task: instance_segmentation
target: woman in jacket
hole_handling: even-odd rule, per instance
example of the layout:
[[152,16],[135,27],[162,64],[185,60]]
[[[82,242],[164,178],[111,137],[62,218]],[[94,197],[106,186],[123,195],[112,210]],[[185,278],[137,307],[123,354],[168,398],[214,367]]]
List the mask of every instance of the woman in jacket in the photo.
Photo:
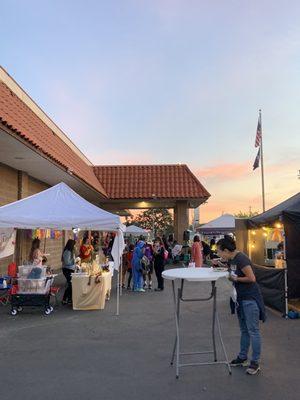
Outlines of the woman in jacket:
[[[232,281],[236,291],[235,295],[236,299],[235,305],[237,308],[237,314],[239,322],[241,335],[240,342],[240,350],[237,357],[231,362],[231,366],[249,366],[246,370],[247,374],[254,375],[258,373],[260,369],[261,343],[261,337],[260,333],[259,320],[265,321],[266,318],[263,298],[252,267],[252,263],[248,256],[237,249],[234,239],[228,236],[226,236],[217,242],[217,250],[218,256],[229,263],[231,272],[228,279]],[[252,354],[250,364],[247,362],[250,345],[252,346]]]
[[75,240],[69,239],[67,242],[63,251],[61,259],[62,263],[62,270],[67,282],[67,286],[64,293],[63,297],[62,304],[72,304],[72,293],[71,274],[75,272],[75,254],[74,250],[75,244]]

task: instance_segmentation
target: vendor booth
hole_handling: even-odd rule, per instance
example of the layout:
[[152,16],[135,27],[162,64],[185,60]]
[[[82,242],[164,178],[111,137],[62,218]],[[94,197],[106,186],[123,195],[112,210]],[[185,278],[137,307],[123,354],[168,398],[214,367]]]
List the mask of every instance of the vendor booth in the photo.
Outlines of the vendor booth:
[[[72,230],[89,230],[109,232],[115,232],[116,234],[111,254],[114,261],[114,267],[118,272],[121,264],[121,257],[125,246],[124,241],[123,234],[125,227],[121,224],[119,216],[110,213],[95,206],[84,199],[76,193],[64,183],[60,183],[46,190],[34,195],[7,205],[0,207],[0,228],[33,229],[56,229],[69,231]],[[104,284],[104,273],[112,273],[107,271],[103,273],[103,279],[99,278],[99,290],[104,287],[108,288],[109,284]],[[119,288],[117,294],[117,314],[119,314]],[[99,308],[103,308],[103,296],[99,304]],[[77,285],[79,290],[85,285]],[[99,277],[103,272],[99,268]],[[84,279],[89,278],[85,273]],[[80,281],[76,279],[76,284]]]
[[142,235],[147,236],[149,233],[149,231],[139,227],[135,225],[129,225],[131,226],[126,226],[126,235],[138,236]]
[[233,215],[229,214],[223,214],[223,215],[205,224],[198,228],[197,227],[197,231],[203,235],[208,236],[214,236],[228,234],[233,234],[235,231],[235,218]]
[[260,285],[264,298],[266,304],[278,310],[287,315],[288,311],[288,303],[300,298],[300,192],[294,196],[265,212],[248,220],[246,225],[248,240],[247,246],[250,257],[253,262],[257,280]]

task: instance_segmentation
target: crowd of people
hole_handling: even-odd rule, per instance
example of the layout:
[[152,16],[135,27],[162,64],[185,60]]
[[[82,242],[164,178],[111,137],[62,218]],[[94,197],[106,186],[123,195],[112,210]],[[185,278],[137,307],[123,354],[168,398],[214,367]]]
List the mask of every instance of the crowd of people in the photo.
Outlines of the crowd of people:
[[200,236],[195,234],[191,248],[187,245],[183,250],[183,245],[179,244],[171,234],[168,238],[164,235],[161,237],[156,237],[153,242],[148,241],[141,235],[135,244],[127,244],[123,256],[121,284],[124,289],[142,292],[153,288],[153,284],[152,277],[154,272],[156,276],[157,282],[156,292],[164,290],[164,281],[162,275],[165,264],[169,261],[175,264],[183,259],[184,250],[190,258],[191,262],[195,263],[195,267],[202,267],[208,257],[212,258],[216,256],[215,249],[215,238],[212,239],[210,244],[200,240]]
[[[143,236],[141,236],[134,246],[134,244],[130,244],[126,246],[123,256],[122,279],[122,287],[137,292],[145,292],[148,288],[150,291],[153,287],[152,277],[154,271],[157,279],[157,286],[154,291],[160,291],[164,290],[164,281],[162,275],[164,268],[165,262],[168,257],[168,253],[161,237],[156,237],[153,243],[147,242]],[[126,277],[127,279],[127,286],[126,283]]]

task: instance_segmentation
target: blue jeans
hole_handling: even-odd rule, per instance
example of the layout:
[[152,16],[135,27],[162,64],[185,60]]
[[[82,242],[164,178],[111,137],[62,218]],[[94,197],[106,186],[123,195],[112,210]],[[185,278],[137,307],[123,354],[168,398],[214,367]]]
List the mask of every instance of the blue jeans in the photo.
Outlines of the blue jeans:
[[241,305],[238,309],[238,316],[241,334],[240,345],[240,349],[239,358],[244,359],[248,359],[248,353],[251,342],[252,350],[252,357],[251,361],[258,363],[260,358],[261,350],[261,338],[259,328],[259,308],[255,300],[243,300]]

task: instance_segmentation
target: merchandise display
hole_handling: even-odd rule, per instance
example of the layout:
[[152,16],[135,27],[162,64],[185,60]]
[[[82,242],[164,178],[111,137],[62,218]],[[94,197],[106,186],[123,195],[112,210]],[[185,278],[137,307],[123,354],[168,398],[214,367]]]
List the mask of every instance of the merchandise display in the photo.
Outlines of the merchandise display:
[[77,272],[72,274],[72,294],[73,310],[91,310],[104,309],[106,300],[110,297],[112,275],[107,264],[99,265],[95,260],[91,263],[82,263]]

